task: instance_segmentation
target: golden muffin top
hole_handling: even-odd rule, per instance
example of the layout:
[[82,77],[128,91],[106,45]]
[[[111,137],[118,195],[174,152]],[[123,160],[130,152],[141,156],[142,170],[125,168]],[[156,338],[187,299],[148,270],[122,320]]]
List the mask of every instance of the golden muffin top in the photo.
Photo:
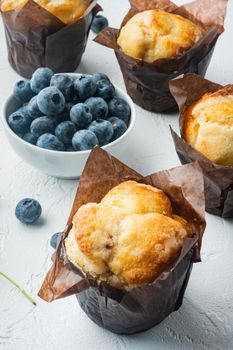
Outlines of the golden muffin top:
[[177,257],[183,245],[184,238],[193,235],[192,227],[186,220],[173,214],[170,201],[163,191],[153,187],[132,181],[126,181],[110,190],[100,203],[89,203],[79,208],[73,219],[73,227],[65,241],[66,250],[69,260],[76,266],[80,268],[88,275],[106,281],[116,286],[138,285],[153,282],[158,275]]
[[[92,0],[32,0],[36,3],[61,20],[64,24],[69,24],[74,22],[82,16],[85,12]],[[1,9],[3,12],[21,8],[27,4],[28,0],[1,0]]]
[[213,93],[207,93],[199,100],[192,105],[190,107],[184,115],[184,127],[183,131],[185,140],[189,143],[196,149],[208,158],[215,163],[228,166],[233,166],[233,85],[229,85]]
[[173,58],[182,54],[193,46],[201,37],[203,33],[201,28],[189,20],[174,14],[159,10],[147,10],[139,13],[132,17],[121,30],[118,39],[118,44],[122,51],[129,56],[150,63],[162,58]]

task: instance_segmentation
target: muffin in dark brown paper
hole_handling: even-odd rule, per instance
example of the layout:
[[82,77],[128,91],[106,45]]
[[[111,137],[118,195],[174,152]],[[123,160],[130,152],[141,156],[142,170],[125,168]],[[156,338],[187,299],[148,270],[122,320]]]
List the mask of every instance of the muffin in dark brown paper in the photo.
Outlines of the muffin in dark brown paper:
[[[199,165],[195,163],[164,171],[144,177],[132,170],[105,151],[97,147],[91,153],[81,178],[77,193],[66,228],[58,248],[53,258],[53,265],[47,275],[39,292],[39,296],[48,302],[72,295],[76,296],[81,307],[92,320],[100,326],[116,333],[125,334],[131,334],[146,330],[158,324],[171,313],[180,308],[194,262],[200,261],[200,253],[202,236],[205,228],[204,209],[203,176]],[[164,191],[171,201],[173,212],[183,217],[192,225],[194,235],[184,238],[183,247],[173,263],[168,266],[152,283],[148,283],[126,289],[114,287],[108,283],[94,278],[86,277],[82,271],[69,262],[65,248],[65,239],[71,231],[73,218],[78,209],[86,203],[98,203],[114,187],[128,180],[132,180],[158,188]]]
[[[198,101],[207,93],[215,93],[223,88],[221,85],[214,83],[194,74],[187,74],[182,77],[174,80],[170,82],[170,89],[172,94],[176,100],[180,110],[180,124],[181,138],[172,130],[172,134],[176,150],[182,164],[186,164],[194,161],[198,161],[204,173],[206,207],[206,212],[226,218],[233,218],[233,166],[228,166],[215,163],[209,159],[197,150],[190,144],[186,142],[184,132],[185,126],[185,122],[184,118],[185,114],[192,105]],[[233,85],[229,85],[222,90],[225,91],[231,91],[233,95]],[[208,145],[206,145],[206,151],[208,151]],[[218,149],[216,144],[216,153]]]
[[[96,37],[95,41],[114,50],[120,66],[128,93],[136,104],[147,110],[154,112],[162,112],[176,109],[177,105],[169,90],[169,80],[188,72],[199,74],[204,76],[210,61],[217,40],[219,36],[224,30],[223,26],[226,13],[227,0],[197,0],[179,7],[168,0],[130,0],[131,8],[124,19],[120,29],[107,28]],[[136,14],[143,11],[157,9],[182,16],[200,27],[203,31],[199,40],[188,49],[181,51],[175,58],[161,58],[149,63],[145,61],[128,56],[120,48],[117,43],[121,30],[128,21]]]
[[83,16],[70,24],[66,24],[44,8],[40,6],[32,0],[29,0],[22,8],[1,12],[5,29],[8,51],[8,56],[9,62],[15,71],[22,76],[26,78],[30,78],[33,72],[40,67],[50,67],[55,73],[64,72],[71,72],[75,71],[79,64],[85,49],[92,21],[97,12],[101,9],[96,0],[91,1]]

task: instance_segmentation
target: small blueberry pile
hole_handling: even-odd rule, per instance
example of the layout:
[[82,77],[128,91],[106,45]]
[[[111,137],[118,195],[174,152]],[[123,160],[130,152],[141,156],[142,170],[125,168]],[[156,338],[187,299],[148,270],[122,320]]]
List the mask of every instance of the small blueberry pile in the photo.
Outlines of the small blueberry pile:
[[116,96],[115,89],[108,77],[102,73],[97,73],[92,76],[84,75],[74,81],[68,74],[55,75],[51,69],[47,68],[39,68],[33,74],[31,80],[22,80],[17,83],[14,88],[14,97],[21,102],[22,106],[8,117],[8,123],[11,129],[20,137],[26,141],[41,148],[57,151],[65,151],[69,152],[89,150],[97,145],[103,146],[114,141],[125,133],[129,125],[131,112],[130,107],[126,101]]

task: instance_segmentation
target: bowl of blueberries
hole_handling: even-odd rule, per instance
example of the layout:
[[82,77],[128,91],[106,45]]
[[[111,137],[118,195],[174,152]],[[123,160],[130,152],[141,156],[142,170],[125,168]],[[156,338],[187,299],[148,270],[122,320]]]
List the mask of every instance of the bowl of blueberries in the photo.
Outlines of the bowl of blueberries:
[[6,102],[4,110],[3,122],[7,137],[14,150],[21,158],[32,166],[47,174],[61,178],[72,179],[80,177],[91,149],[98,145],[119,158],[127,146],[126,138],[133,128],[135,121],[135,109],[131,98],[122,90],[113,84],[105,74],[97,73],[93,75],[73,74],[54,74],[50,68],[40,68],[35,71],[30,80],[22,80],[15,84],[13,93]]

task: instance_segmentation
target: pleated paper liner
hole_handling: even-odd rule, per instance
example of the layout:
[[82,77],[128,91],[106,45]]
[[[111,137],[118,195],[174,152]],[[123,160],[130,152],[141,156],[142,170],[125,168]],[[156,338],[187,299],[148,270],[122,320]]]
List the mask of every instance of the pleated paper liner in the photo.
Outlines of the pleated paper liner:
[[154,112],[163,112],[177,109],[176,103],[169,90],[169,80],[187,72],[197,73],[204,76],[210,62],[216,42],[220,34],[224,31],[223,27],[226,13],[227,4],[227,0],[197,0],[191,3],[179,7],[168,0],[130,0],[131,8],[122,23],[121,28],[131,18],[137,13],[145,10],[158,9],[164,10],[171,13],[178,14],[199,24],[204,28],[205,33],[201,39],[190,49],[181,55],[170,59],[161,59],[157,60],[152,63],[147,63],[124,54],[117,45],[119,30],[112,28],[107,28],[96,37],[95,41],[114,50],[122,72],[128,93],[136,104],[147,110]]
[[9,62],[14,70],[20,75],[26,78],[30,78],[33,72],[40,67],[48,67],[52,69],[57,73],[62,72],[71,72],[75,71],[79,64],[85,49],[92,21],[95,16],[101,9],[96,0],[92,1],[90,5],[83,16],[74,23],[66,25],[51,13],[47,11],[32,0],[29,0],[25,6],[21,9],[17,9],[5,12],[1,12],[4,25],[8,50],[8,56]]
[[198,161],[203,171],[204,176],[205,190],[206,212],[226,218],[233,218],[233,167],[229,166],[224,166],[218,165],[212,162],[186,142],[183,138],[183,117],[185,112],[189,107],[192,104],[197,101],[207,92],[215,92],[221,88],[221,85],[214,83],[194,74],[185,74],[182,78],[174,80],[170,82],[170,90],[176,100],[180,110],[180,124],[181,138],[172,130],[172,134],[176,150],[177,153],[182,164],[186,164],[194,161]]
[[[205,227],[204,209],[203,176],[199,165],[195,163],[160,172],[144,177],[125,165],[105,151],[97,147],[91,153],[82,175],[78,189],[63,237],[53,258],[53,265],[47,275],[39,292],[39,296],[48,302],[72,295],[76,296],[81,307],[92,320],[98,325],[116,333],[130,334],[146,330],[158,324],[171,313],[180,308],[192,268],[193,262],[200,261],[201,240]],[[170,197],[175,213],[184,217],[195,225],[195,234],[193,238],[186,238],[182,250],[174,263],[153,282],[125,290],[115,288],[105,282],[85,276],[83,272],[72,265],[68,260],[64,247],[64,240],[71,228],[73,216],[80,207],[89,202],[99,202],[109,190],[120,183],[129,180],[133,180],[160,188]]]

